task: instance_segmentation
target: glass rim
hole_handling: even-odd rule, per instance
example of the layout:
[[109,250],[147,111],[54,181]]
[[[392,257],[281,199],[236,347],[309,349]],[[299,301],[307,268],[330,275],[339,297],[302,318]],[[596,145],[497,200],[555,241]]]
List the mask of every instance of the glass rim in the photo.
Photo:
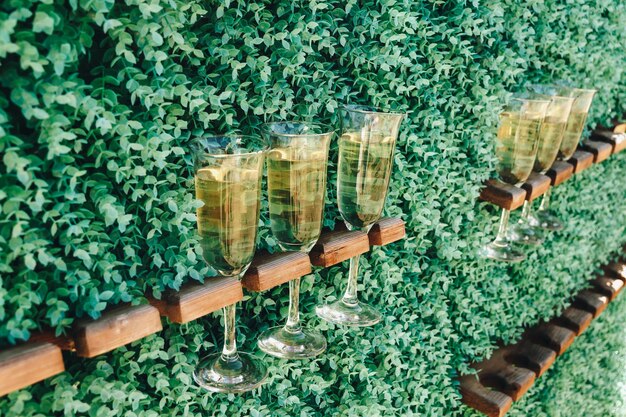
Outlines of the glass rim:
[[[336,129],[332,128],[331,125],[322,123],[296,120],[289,120],[285,121],[269,122],[264,123],[261,127],[262,132],[273,135],[287,137],[301,137],[305,136],[310,137],[314,137],[331,135],[335,133]],[[275,125],[287,125],[290,124],[297,124],[321,127],[324,132],[322,133],[282,133],[274,132],[270,130],[270,126]]]
[[409,112],[391,111],[374,106],[354,104],[350,104],[346,105],[343,105],[339,108],[346,110],[353,111],[365,114],[375,114],[390,115],[403,116],[407,116]]
[[550,100],[534,99],[518,98],[514,97],[509,100],[509,103],[513,101],[517,101],[527,103],[548,103],[548,105],[551,101]]
[[[234,134],[226,134],[222,135],[210,134],[193,139],[192,146],[196,146],[199,152],[205,155],[218,158],[237,157],[257,155],[265,153],[270,150],[270,145],[269,141],[261,136],[254,135]],[[239,139],[252,139],[258,141],[260,146],[258,150],[247,150],[244,152],[228,154],[221,154],[213,153],[204,149],[201,141],[212,138],[227,138],[236,140]],[[225,149],[221,145],[219,149]],[[242,148],[246,148],[243,145]]]

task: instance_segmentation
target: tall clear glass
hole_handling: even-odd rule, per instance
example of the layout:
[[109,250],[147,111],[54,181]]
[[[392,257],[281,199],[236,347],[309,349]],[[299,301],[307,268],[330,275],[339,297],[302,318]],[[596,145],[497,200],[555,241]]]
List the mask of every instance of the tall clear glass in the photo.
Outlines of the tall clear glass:
[[[322,124],[303,122],[279,122],[266,124],[264,128],[264,134],[270,143],[270,150],[267,155],[268,177],[268,196],[271,228],[280,248],[284,251],[298,251],[309,253],[319,238],[322,225],[326,186],[326,177],[329,146],[334,130]],[[269,329],[261,334],[258,340],[258,347],[266,353],[279,358],[300,359],[315,357],[326,350],[326,339],[319,331],[301,327],[299,312],[300,277],[289,282],[290,301],[286,325]]]
[[[560,86],[554,87],[547,87],[556,91],[558,95],[570,97],[574,99],[562,142],[557,157],[558,160],[566,161],[572,157],[578,145],[583,133],[588,113],[596,90],[564,87]],[[533,226],[549,230],[559,230],[563,228],[561,221],[549,210],[549,205],[552,187],[543,196],[539,210],[533,215],[529,217],[529,222]],[[535,89],[546,88],[546,86],[540,86]]]
[[[504,110],[500,115],[500,123],[497,134],[496,153],[498,161],[498,175],[502,181],[512,185],[519,186],[526,180],[532,171],[537,154],[540,130],[550,101],[542,100],[513,98],[506,106]],[[499,261],[518,262],[525,259],[525,255],[511,245],[507,234],[510,211],[503,209],[497,235],[495,240],[482,248],[480,252],[482,256]]]
[[[545,174],[555,161],[563,139],[569,115],[573,104],[574,98],[555,95],[550,96],[541,94],[531,93],[532,98],[542,99],[550,101],[546,113],[539,135],[539,139],[537,156],[532,170],[540,174]],[[509,239],[516,243],[530,245],[538,245],[542,243],[544,239],[544,234],[543,229],[532,226],[529,220],[532,208],[532,203],[527,200],[524,204],[521,216],[519,220],[511,229],[509,235]]]
[[[337,191],[339,211],[348,229],[368,232],[371,227],[381,216],[385,202],[393,164],[393,157],[400,124],[405,115],[404,113],[384,112],[368,106],[346,106],[342,111],[341,136],[339,140],[339,153]],[[381,321],[381,315],[378,311],[366,304],[359,301],[357,297],[357,276],[360,256],[351,258],[347,287],[343,297],[334,303],[319,306],[315,309],[319,317],[332,323],[355,326],[371,326]]]
[[[204,260],[223,276],[241,278],[250,265],[254,256],[259,218],[261,183],[265,153],[268,149],[267,142],[258,137],[234,136],[214,136],[196,141],[193,151],[196,197],[205,204],[197,210],[198,231]],[[235,331],[236,313],[236,303],[224,308],[224,345],[221,353],[215,353],[202,358],[193,374],[195,382],[208,391],[233,393],[249,391],[263,383],[268,373],[266,365],[250,354],[237,352]]]

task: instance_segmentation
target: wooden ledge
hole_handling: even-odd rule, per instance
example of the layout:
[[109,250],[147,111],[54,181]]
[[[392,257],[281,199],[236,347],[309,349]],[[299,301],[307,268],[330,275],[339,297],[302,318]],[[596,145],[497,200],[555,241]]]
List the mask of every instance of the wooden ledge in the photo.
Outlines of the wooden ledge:
[[299,252],[289,252],[270,254],[266,252],[262,252],[256,255],[252,264],[246,273],[242,281],[243,288],[253,291],[263,291],[282,284],[289,281],[306,275],[312,272],[309,256],[305,253]]
[[607,306],[609,302],[609,297],[593,291],[589,290],[583,290],[575,297],[573,305],[576,307],[589,312],[593,314],[594,318],[601,314]]
[[591,139],[607,143],[612,146],[612,153],[618,153],[626,148],[626,133],[619,133],[608,130],[602,130],[596,130],[592,132]]
[[593,164],[594,157],[592,153],[581,150],[577,150],[573,155],[568,161],[570,163],[574,166],[574,173],[579,173],[588,168]]
[[596,280],[592,281],[592,285],[597,292],[609,298],[609,301],[612,301],[619,293],[622,289],[624,285],[624,281],[620,279],[611,277],[605,277],[598,277]]
[[484,188],[481,190],[480,199],[489,202],[507,210],[513,210],[522,206],[526,198],[526,191],[518,187],[505,183],[501,181],[492,179],[487,181]]
[[526,191],[526,200],[531,201],[542,195],[547,192],[551,184],[551,180],[548,176],[540,174],[533,172],[524,184],[522,184],[522,188]]
[[561,316],[551,321],[553,323],[573,331],[578,336],[584,332],[590,324],[594,317],[592,313],[573,307],[568,307]]
[[76,323],[73,330],[77,356],[90,358],[107,352],[162,330],[162,326],[158,310],[150,305],[142,305],[138,306],[123,306],[114,308],[104,313],[99,320],[83,320]]
[[158,300],[150,299],[151,303],[158,309],[161,315],[168,317],[170,321],[177,323],[186,323],[197,319],[243,299],[243,293],[241,284],[237,278],[233,277],[215,277],[213,278],[207,278],[204,284],[192,283],[185,285],[180,291],[166,293],[163,300]]
[[626,282],[626,264],[619,262],[615,262],[609,264],[604,267],[604,271],[610,276],[620,279]]
[[328,267],[339,263],[358,255],[368,252],[370,248],[368,235],[364,232],[360,231],[354,231],[336,230],[334,231],[327,231],[323,232],[320,238],[309,254],[311,263],[315,266],[324,267]]
[[559,356],[565,352],[573,342],[576,336],[574,332],[566,328],[550,323],[543,323],[535,328],[531,329],[528,336],[531,341],[546,347],[556,352]]
[[562,183],[568,179],[573,175],[574,171],[574,167],[572,164],[562,161],[555,161],[551,167],[546,174],[551,180],[551,185],[556,186]]
[[460,392],[462,396],[462,401],[467,405],[475,409],[480,411],[490,417],[500,417],[504,416],[511,406],[513,402],[512,398],[501,392],[488,388],[481,383],[475,375],[465,375],[460,378]]
[[581,149],[583,150],[592,153],[594,157],[593,162],[598,163],[603,161],[607,159],[613,152],[613,148],[611,144],[600,141],[587,140],[582,143]]
[[389,244],[402,239],[406,236],[405,223],[401,218],[384,218],[373,225],[368,234],[369,242],[370,246],[381,246]]
[[475,366],[479,371],[479,381],[484,385],[490,388],[498,390],[516,401],[531,387],[535,379],[535,373],[527,369],[514,366],[505,360],[505,351],[501,349],[495,351],[491,358]]
[[61,349],[53,343],[45,342],[32,342],[0,352],[0,396],[3,396],[13,391],[23,388],[60,373],[65,370]]

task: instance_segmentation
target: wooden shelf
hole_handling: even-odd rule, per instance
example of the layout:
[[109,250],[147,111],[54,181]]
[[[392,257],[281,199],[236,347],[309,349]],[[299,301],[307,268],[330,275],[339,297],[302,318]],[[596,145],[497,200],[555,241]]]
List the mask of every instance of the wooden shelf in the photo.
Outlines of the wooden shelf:
[[608,130],[599,129],[592,132],[591,139],[607,143],[612,146],[612,153],[618,153],[626,148],[626,134],[622,132],[623,133],[618,133]]
[[607,159],[613,152],[613,148],[611,144],[605,142],[592,140],[587,140],[582,143],[581,149],[588,152],[593,153],[593,162],[598,163],[603,161]]
[[307,254],[300,252],[286,252],[273,254],[263,253],[257,255],[242,281],[242,285],[247,289],[253,291],[263,291],[282,284],[289,281],[306,275],[312,272],[311,264]]
[[551,180],[548,176],[532,172],[529,177],[525,183],[521,186],[526,192],[525,200],[532,201],[547,192],[551,184]]
[[479,198],[482,200],[487,201],[507,210],[513,210],[522,206],[526,198],[527,192],[521,188],[505,183],[501,181],[492,179],[487,181],[484,188],[482,190]]
[[406,236],[405,223],[401,218],[384,218],[372,226],[368,234],[369,244],[372,246],[383,246],[397,241],[402,239]]
[[162,325],[158,309],[150,305],[140,305],[138,306],[126,306],[116,307],[106,312],[97,320],[80,320],[74,327],[74,338],[77,356],[91,358],[162,330]]
[[0,396],[2,396],[63,372],[65,368],[62,356],[61,349],[53,343],[45,342],[32,342],[21,346],[16,347],[0,352]]
[[574,154],[568,161],[570,163],[574,166],[574,174],[579,173],[588,168],[592,165],[594,161],[594,157],[592,153],[581,150],[577,150]]
[[329,267],[361,254],[368,252],[370,248],[368,235],[364,232],[360,231],[343,231],[328,231],[324,232],[310,253],[310,260],[312,265],[322,267]]
[[607,276],[600,276],[591,282],[592,287],[581,291],[574,299],[572,306],[568,308],[559,316],[546,323],[541,323],[525,332],[521,341],[514,345],[502,347],[496,350],[489,359],[470,365],[479,372],[475,375],[466,375],[459,378],[462,401],[467,405],[489,416],[502,417],[510,408],[513,402],[521,398],[539,376],[545,373],[559,355],[563,354],[579,335],[588,327],[592,320],[604,311],[608,303],[617,296],[626,283],[626,265],[618,263],[606,265]]
[[574,173],[574,167],[572,164],[562,161],[555,161],[551,168],[550,168],[546,174],[551,180],[551,185],[555,186],[559,185],[571,177]]

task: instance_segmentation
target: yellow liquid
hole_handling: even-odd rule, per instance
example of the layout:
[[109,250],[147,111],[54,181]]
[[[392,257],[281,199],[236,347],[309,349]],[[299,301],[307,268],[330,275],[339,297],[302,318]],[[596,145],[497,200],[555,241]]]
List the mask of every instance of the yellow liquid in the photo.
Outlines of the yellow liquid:
[[525,113],[521,119],[519,113],[503,112],[500,117],[500,126],[498,130],[496,149],[496,155],[498,159],[498,171],[501,179],[505,182],[512,184],[519,184],[525,181],[532,171],[534,164],[538,146],[538,140],[542,119],[541,115],[536,115]]
[[251,263],[255,250],[255,244],[259,214],[260,174],[258,170],[227,166],[228,162],[224,161],[223,165],[219,167],[203,168],[196,173],[195,180],[196,198],[204,202],[204,206],[197,209],[197,219],[200,242],[203,249],[203,255],[207,263],[224,275],[234,275],[239,273]]
[[577,147],[583,132],[587,116],[587,112],[572,112],[569,116],[566,127],[565,132],[558,155],[559,159],[565,160],[570,159]]
[[546,118],[542,124],[539,136],[539,141],[537,155],[534,165],[534,170],[541,173],[545,173],[552,165],[557,156],[563,136],[566,125],[566,123],[561,121],[555,122]]
[[285,148],[274,149],[267,155],[268,165],[268,193],[271,228],[274,235],[285,250],[301,250],[308,251],[317,240],[320,234],[326,186],[326,149],[314,150]]
[[379,219],[384,207],[393,161],[393,155],[395,147],[395,138],[374,132],[363,136],[357,132],[349,132],[343,134],[339,140],[338,182],[337,186],[339,211],[346,222],[356,228],[361,228],[371,225]]

